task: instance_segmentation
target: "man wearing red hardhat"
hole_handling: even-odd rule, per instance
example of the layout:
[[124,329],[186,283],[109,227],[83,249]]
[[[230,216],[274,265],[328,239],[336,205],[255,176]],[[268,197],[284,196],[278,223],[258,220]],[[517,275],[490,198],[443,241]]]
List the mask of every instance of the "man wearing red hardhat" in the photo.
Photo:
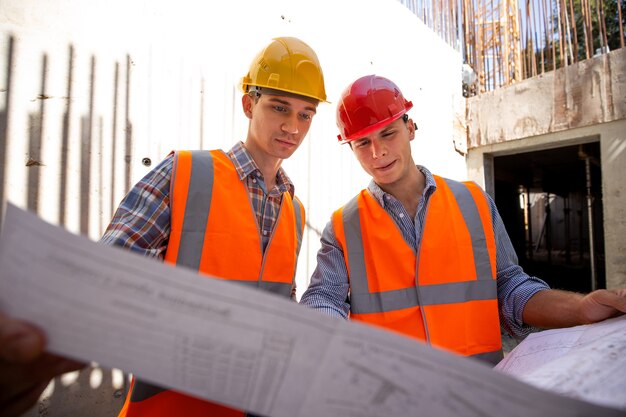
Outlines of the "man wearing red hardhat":
[[565,327],[595,322],[626,312],[626,290],[598,290],[586,295],[550,289],[544,281],[526,274],[519,265],[503,223],[492,199],[473,182],[459,182],[433,175],[427,168],[414,164],[410,144],[415,136],[415,125],[407,113],[413,106],[404,96],[396,84],[383,77],[370,75],[358,79],[345,89],[337,105],[337,122],[340,142],[348,144],[363,168],[373,179],[368,187],[334,213],[323,232],[315,270],[301,303],[332,315],[377,325],[426,342],[434,346],[496,364],[502,357],[500,322],[514,337],[523,337],[534,327],[548,328]]
[[[281,166],[283,160],[290,157],[301,144],[309,130],[319,102],[326,101],[323,73],[316,54],[307,44],[296,38],[284,37],[272,40],[253,60],[248,72],[241,80],[243,113],[250,119],[247,138],[228,151],[176,151],[171,153],[130,191],[121,203],[101,240],[105,243],[122,247],[206,274],[276,293],[285,297],[294,297],[296,264],[305,223],[304,208],[294,194],[294,186]],[[0,315],[0,416],[16,416],[32,406],[52,376],[77,368],[81,365],[44,353],[44,334],[31,325]],[[135,379],[120,416],[244,416],[245,412],[205,401]]]

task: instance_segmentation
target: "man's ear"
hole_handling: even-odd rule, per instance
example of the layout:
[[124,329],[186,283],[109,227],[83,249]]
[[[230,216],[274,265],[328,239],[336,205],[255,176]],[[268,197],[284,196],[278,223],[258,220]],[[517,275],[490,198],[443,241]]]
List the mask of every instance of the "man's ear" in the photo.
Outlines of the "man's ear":
[[409,130],[409,136],[410,140],[413,140],[415,137],[415,132],[417,128],[417,126],[413,121],[411,118],[409,118],[406,124]]
[[254,101],[252,97],[248,94],[244,94],[242,97],[242,107],[243,111],[247,118],[251,119],[252,117],[252,110],[254,103]]

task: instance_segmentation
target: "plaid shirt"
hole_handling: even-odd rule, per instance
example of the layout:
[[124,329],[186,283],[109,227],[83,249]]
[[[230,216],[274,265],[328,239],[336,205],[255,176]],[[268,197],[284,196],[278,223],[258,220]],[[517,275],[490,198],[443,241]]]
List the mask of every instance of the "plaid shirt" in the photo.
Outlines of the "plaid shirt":
[[[124,247],[151,257],[163,258],[166,250],[170,231],[170,183],[173,165],[173,153],[170,153],[167,157],[135,185],[124,198],[120,204],[112,220],[101,239],[101,243]],[[241,180],[245,182],[256,215],[264,251],[265,250],[277,219],[284,191],[294,197],[294,185],[281,167],[276,174],[276,185],[268,192],[261,172],[241,141],[239,142],[227,153],[233,163]]]

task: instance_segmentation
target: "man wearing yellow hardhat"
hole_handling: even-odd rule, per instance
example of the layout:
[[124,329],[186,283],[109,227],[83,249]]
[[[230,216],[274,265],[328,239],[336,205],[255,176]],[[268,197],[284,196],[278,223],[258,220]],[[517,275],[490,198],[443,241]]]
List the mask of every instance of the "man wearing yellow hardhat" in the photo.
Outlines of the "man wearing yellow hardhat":
[[[253,60],[248,73],[241,81],[243,111],[250,121],[245,142],[238,142],[228,151],[174,151],[132,188],[119,206],[101,241],[196,270],[200,273],[218,277],[290,297],[294,296],[296,263],[305,223],[305,211],[294,193],[294,186],[281,166],[283,160],[290,157],[300,145],[308,132],[319,102],[326,101],[323,73],[315,52],[304,42],[296,38],[285,37],[272,40]],[[44,334],[26,324],[0,314],[0,408],[6,410],[6,415],[18,415],[33,404],[52,376],[77,368],[77,364],[44,353]],[[243,416],[245,412],[204,401],[135,379],[120,416]]]
[[407,113],[413,106],[395,83],[384,77],[369,75],[357,79],[346,88],[337,105],[337,121],[340,143],[348,143],[362,167],[372,178],[370,185],[334,214],[322,234],[316,268],[301,303],[332,315],[359,321],[389,329],[438,347],[493,364],[502,358],[500,323],[514,336],[522,337],[534,327],[565,327],[596,322],[626,312],[626,289],[597,290],[586,295],[550,289],[544,281],[526,274],[518,264],[515,253],[493,200],[473,182],[460,182],[440,177],[414,162],[410,144],[415,137],[415,125]]

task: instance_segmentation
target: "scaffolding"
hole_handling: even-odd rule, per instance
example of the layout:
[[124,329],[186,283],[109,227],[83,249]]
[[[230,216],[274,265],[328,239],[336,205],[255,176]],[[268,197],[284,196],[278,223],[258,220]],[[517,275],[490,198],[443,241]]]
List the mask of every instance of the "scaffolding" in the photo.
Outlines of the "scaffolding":
[[463,0],[464,21],[463,32],[465,36],[465,60],[477,72],[480,92],[494,89],[503,85],[508,85],[522,78],[522,62],[520,48],[520,42],[519,23],[517,11],[517,0],[502,0],[494,6],[494,0]]
[[469,95],[491,90],[602,54],[614,49],[624,48],[625,0],[399,0],[451,46],[462,52],[465,63],[476,73],[476,86],[463,86]]

